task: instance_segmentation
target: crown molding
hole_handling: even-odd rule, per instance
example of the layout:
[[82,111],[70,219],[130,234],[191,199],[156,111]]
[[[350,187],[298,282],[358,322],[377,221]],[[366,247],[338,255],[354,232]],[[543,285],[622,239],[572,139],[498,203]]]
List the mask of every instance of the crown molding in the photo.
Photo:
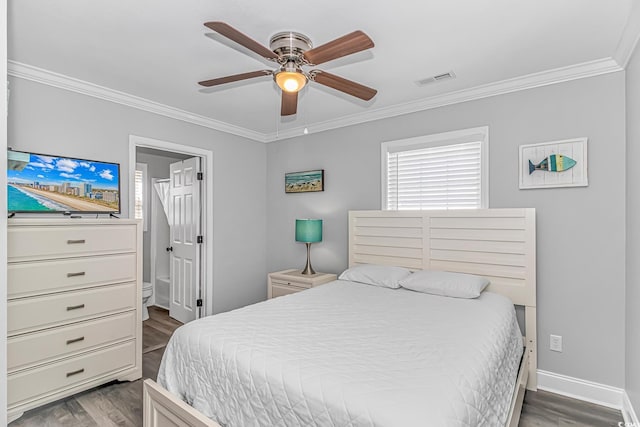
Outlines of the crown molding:
[[302,136],[306,126],[310,134],[412,113],[460,103],[568,81],[621,71],[623,67],[612,57],[545,71],[462,90],[422,99],[415,101],[367,111],[327,121],[270,133],[262,133],[185,111],[146,99],[15,61],[8,61],[8,74],[14,77],[21,78],[113,102],[190,123],[266,143]]
[[629,61],[640,38],[640,2],[634,1],[632,4],[628,19],[615,52],[614,59],[624,68],[626,68]]
[[[308,134],[315,133],[412,113],[459,103],[505,94],[538,87],[620,71],[624,70],[613,57],[545,71],[462,90],[426,98],[403,104],[394,105],[347,116],[338,119],[307,125]],[[266,138],[268,142],[302,136],[305,127],[298,127],[275,133],[266,134]]]
[[140,97],[105,87],[16,61],[9,60],[7,74],[11,76],[24,79],[116,103],[167,117],[250,139],[261,142],[266,142],[265,134],[189,112]]

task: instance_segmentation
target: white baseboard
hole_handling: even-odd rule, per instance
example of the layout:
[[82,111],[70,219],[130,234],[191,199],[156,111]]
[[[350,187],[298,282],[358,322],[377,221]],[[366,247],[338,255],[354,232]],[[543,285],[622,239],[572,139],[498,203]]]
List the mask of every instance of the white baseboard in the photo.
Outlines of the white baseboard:
[[637,416],[628,396],[625,390],[623,393],[622,412],[624,421],[628,425],[636,426],[640,426],[640,422],[638,416]]
[[538,389],[547,391],[619,410],[623,410],[623,398],[626,394],[623,389],[554,373],[542,370],[537,370],[538,385]]

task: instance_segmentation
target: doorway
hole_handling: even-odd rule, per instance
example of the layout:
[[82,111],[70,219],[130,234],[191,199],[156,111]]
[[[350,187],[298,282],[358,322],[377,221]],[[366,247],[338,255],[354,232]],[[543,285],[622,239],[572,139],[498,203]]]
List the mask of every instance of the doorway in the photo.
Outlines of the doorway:
[[[130,217],[141,216],[141,202],[145,207],[143,216],[145,221],[143,245],[143,280],[146,288],[151,288],[152,292],[144,292],[148,297],[147,305],[161,307],[169,311],[170,316],[183,323],[212,313],[212,262],[204,262],[212,247],[212,196],[212,152],[207,150],[131,135],[130,140],[130,181],[132,185],[129,200]],[[134,192],[134,186],[139,189],[142,178],[148,190],[142,195]]]

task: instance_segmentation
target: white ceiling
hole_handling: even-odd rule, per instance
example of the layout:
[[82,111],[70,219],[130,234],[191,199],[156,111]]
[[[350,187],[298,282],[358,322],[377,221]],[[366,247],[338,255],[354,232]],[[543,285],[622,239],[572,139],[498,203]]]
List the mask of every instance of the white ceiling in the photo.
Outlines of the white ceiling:
[[[414,1],[327,0],[317,3],[250,0],[115,0],[105,1],[69,0],[9,0],[9,68],[52,72],[171,107],[176,114],[191,113],[201,121],[212,119],[208,125],[265,140],[297,133],[307,126],[311,131],[423,108],[427,101],[482,88],[514,87],[522,81],[538,85],[546,79],[567,79],[576,74],[614,68],[621,48],[635,41],[637,34],[624,34],[635,0],[430,0]],[[227,23],[267,46],[271,35],[284,30],[303,32],[317,46],[357,29],[365,31],[377,45],[372,49],[316,67],[378,89],[374,100],[365,102],[312,82],[301,93],[297,116],[281,119],[279,90],[269,76],[207,89],[197,86],[198,81],[249,71],[273,68],[273,64],[205,28],[202,23],[215,20]],[[419,87],[415,81],[453,70],[458,78]]]

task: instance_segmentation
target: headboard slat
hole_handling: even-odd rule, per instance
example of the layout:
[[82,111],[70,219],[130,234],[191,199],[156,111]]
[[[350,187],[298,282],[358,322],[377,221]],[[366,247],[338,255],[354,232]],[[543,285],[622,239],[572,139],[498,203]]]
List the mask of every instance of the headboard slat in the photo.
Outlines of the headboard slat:
[[470,217],[466,218],[456,217],[432,216],[430,219],[430,228],[455,229],[488,229],[511,230],[520,230],[525,229],[524,218],[520,217]]
[[378,236],[373,236],[359,235],[355,237],[355,245],[367,245],[391,247],[422,248],[422,237],[400,237]]
[[523,242],[519,241],[489,241],[485,240],[479,241],[475,240],[455,239],[445,239],[431,238],[431,249],[471,251],[478,252],[490,252],[511,254],[513,253],[520,254],[524,254],[525,246]]
[[456,239],[478,240],[489,241],[517,241],[524,242],[526,238],[524,230],[517,230],[509,229],[505,230],[495,229],[431,229],[431,238]]
[[418,258],[410,258],[390,257],[371,255],[355,254],[350,265],[361,264],[371,264],[395,266],[403,267],[414,270],[418,270],[422,269],[422,259]]

